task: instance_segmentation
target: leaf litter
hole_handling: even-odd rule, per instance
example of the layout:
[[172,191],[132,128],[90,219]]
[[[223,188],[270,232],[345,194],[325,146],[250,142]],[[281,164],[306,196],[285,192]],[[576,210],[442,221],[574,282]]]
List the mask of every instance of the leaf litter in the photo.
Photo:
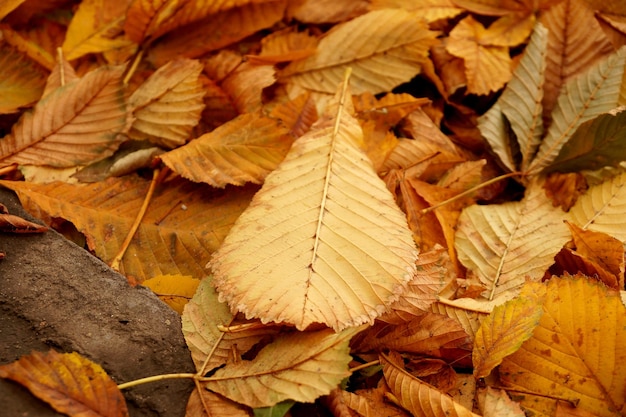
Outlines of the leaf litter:
[[[173,8],[148,0],[104,2],[83,0],[67,21],[13,1],[0,9],[4,21],[1,51],[13,61],[0,78],[3,138],[0,142],[1,185],[16,191],[26,209],[44,221],[63,218],[85,235],[88,249],[107,263],[115,264],[131,283],[148,285],[182,314],[182,327],[198,373],[181,375],[197,382],[186,415],[247,415],[301,407],[317,400],[335,415],[370,414],[381,408],[398,415],[556,415],[619,415],[624,413],[624,372],[618,372],[624,306],[617,294],[624,291],[625,133],[622,122],[626,100],[624,10],[619,5],[580,0],[510,1],[436,0],[417,2],[377,0],[357,6],[343,1],[316,10],[311,0],[292,5],[285,1],[189,2]],[[29,384],[50,381],[58,367],[70,366],[82,393],[94,381],[86,376],[103,370],[77,356],[60,357],[51,352],[0,366],[0,375]],[[122,172],[112,165],[125,148],[152,149],[147,160]],[[120,389],[109,386],[92,407],[124,403]],[[57,173],[61,167],[79,171],[71,182],[36,180],[68,177]],[[45,20],[37,32],[19,24],[34,18]],[[29,225],[18,226],[3,213],[9,231],[32,230]],[[49,386],[67,401],[77,395]],[[102,415],[125,415],[122,404]],[[144,178],[157,168],[152,185]],[[104,178],[116,171],[121,178]]]

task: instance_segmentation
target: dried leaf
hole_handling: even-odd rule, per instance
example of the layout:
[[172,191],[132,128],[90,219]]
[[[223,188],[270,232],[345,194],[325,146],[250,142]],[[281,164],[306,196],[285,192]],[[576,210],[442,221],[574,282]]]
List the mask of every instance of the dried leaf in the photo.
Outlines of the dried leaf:
[[260,110],[262,106],[262,93],[263,89],[274,84],[275,78],[275,71],[273,67],[269,66],[258,66],[247,63],[243,63],[232,72],[222,81],[221,86],[229,95],[235,107],[239,113],[252,113]]
[[[317,53],[311,57],[291,63],[280,74],[280,81],[289,82],[314,91],[333,93],[336,87],[340,83],[347,68],[352,67],[351,87],[356,95],[367,91],[373,94],[387,91],[400,84],[406,82],[419,73],[428,53],[428,48],[433,45],[436,33],[429,30],[425,22],[419,18],[416,12],[412,13],[401,9],[387,9],[371,12],[336,26],[320,40]],[[394,70],[388,71],[391,66]]]
[[286,29],[272,33],[261,40],[261,52],[257,55],[247,55],[246,58],[250,63],[260,65],[258,64],[272,65],[278,63],[291,61],[306,58],[315,53],[318,43],[318,39],[307,32],[309,31],[298,32],[295,27],[288,27]]
[[524,407],[542,415],[553,415],[559,398],[576,402],[578,408],[598,416],[614,416],[623,413],[625,405],[626,380],[623,376],[626,363],[626,351],[622,348],[626,343],[626,310],[617,293],[608,291],[605,287],[593,283],[584,277],[570,279],[553,278],[548,282],[546,299],[543,305],[544,313],[532,338],[526,341],[518,351],[504,359],[500,369],[500,376],[511,389],[520,389],[539,394],[523,396],[521,402]]
[[454,17],[463,12],[463,10],[455,6],[452,0],[422,0],[418,2],[411,0],[371,0],[370,9],[373,10],[389,8],[402,8],[411,11],[419,11],[421,16],[428,22],[434,22],[443,19],[449,19]]
[[461,263],[475,272],[488,290],[487,298],[494,299],[510,291],[514,291],[523,285],[526,279],[537,280],[542,278],[545,270],[552,264],[553,258],[569,238],[569,234],[563,222],[564,214],[547,200],[539,183],[534,182],[529,187],[523,200],[519,202],[511,202],[500,205],[472,206],[465,209],[461,215],[456,236],[456,249]]
[[475,335],[480,327],[482,320],[489,315],[488,313],[480,309],[473,309],[469,307],[445,303],[441,301],[432,304],[430,310],[435,313],[441,314],[456,320],[470,337],[472,341],[475,339]]
[[483,410],[483,417],[498,417],[502,416],[513,417],[525,417],[526,415],[519,405],[520,404],[510,399],[505,390],[497,390],[487,387]]
[[622,173],[598,185],[591,187],[586,194],[580,197],[569,213],[573,222],[582,228],[605,233],[618,239],[623,242],[626,241],[626,220],[623,215],[626,211],[626,173]]
[[[140,282],[158,275],[169,274],[189,275],[200,278],[207,275],[205,265],[239,215],[243,211],[258,188],[254,187],[232,190],[227,193],[179,179],[165,184],[156,193],[152,200],[148,211],[122,261],[120,270],[132,282]],[[21,202],[31,214],[39,218],[60,217],[74,223],[77,229],[86,235],[89,247],[105,262],[111,262],[118,252],[143,202],[149,181],[130,176],[86,185],[75,185],[60,183],[41,185],[22,182],[1,181],[2,185],[17,192]]]
[[0,44],[0,66],[2,69],[0,76],[0,114],[17,112],[22,107],[26,107],[39,99],[42,94],[45,82],[45,74],[43,70],[23,55],[13,49],[5,44]]
[[368,0],[299,0],[297,1],[290,1],[287,12],[287,16],[304,23],[318,23],[341,22],[365,13],[367,10]]
[[[25,113],[13,128],[12,133],[4,138],[0,143],[0,167],[15,163],[65,167],[83,164],[103,159],[111,155],[121,142],[120,134],[128,128],[129,119],[126,109],[121,79],[123,67],[101,67],[78,80],[57,89],[44,100],[37,103],[33,111]],[[48,116],[54,114],[53,118]]]
[[0,377],[14,380],[25,386],[36,396],[49,404],[57,411],[72,416],[86,416],[123,417],[129,415],[124,398],[117,386],[101,367],[76,353],[60,354],[51,349],[48,353],[33,352],[29,355],[23,356],[17,361],[0,366]]
[[233,120],[183,146],[161,156],[162,161],[175,172],[195,182],[204,182],[216,187],[223,187],[228,184],[242,185],[249,181],[260,185],[264,179],[285,157],[293,142],[293,136],[275,120],[255,114],[244,114]]
[[483,320],[474,340],[473,356],[474,374],[475,378],[486,378],[496,366],[500,364],[503,358],[515,352],[525,341],[531,337],[543,313],[541,305],[543,301],[542,297],[545,290],[540,283],[528,283],[522,290],[527,290],[518,297],[494,308],[490,315]]
[[210,390],[221,394],[237,402],[254,408],[271,406],[287,399],[303,402],[312,402],[321,395],[326,395],[340,383],[342,379],[350,375],[347,366],[351,359],[348,346],[350,338],[362,329],[357,327],[336,333],[330,329],[312,332],[297,332],[277,337],[272,343],[264,347],[253,360],[234,363],[216,371],[214,376],[203,379],[203,386]]
[[3,212],[0,215],[0,232],[17,233],[42,233],[47,231],[48,227],[35,223],[26,220],[20,217]]
[[203,99],[204,94],[203,87],[199,77],[203,67],[199,61],[181,59],[171,61],[159,69],[153,74],[130,96],[128,103],[135,119],[128,134],[130,138],[138,140],[148,139],[155,144],[170,148],[182,145],[189,139],[193,127],[198,124],[204,106]]
[[195,293],[201,280],[189,276],[175,275],[161,275],[143,281],[142,285],[149,288],[164,302],[179,314],[183,314],[183,308]]
[[220,395],[207,390],[195,388],[192,392],[187,403],[185,417],[250,417],[250,413],[249,408],[234,402]]
[[427,415],[435,417],[478,417],[478,416],[456,402],[449,396],[439,391],[432,386],[417,379],[404,370],[402,364],[402,360],[396,352],[389,355],[381,354],[380,359],[383,369],[384,376],[391,390],[402,406],[414,415]]
[[288,322],[303,330],[314,322],[323,323],[338,330],[363,323],[370,323],[389,308],[390,303],[397,299],[415,273],[416,250],[406,226],[406,219],[358,146],[362,139],[360,127],[344,106],[349,97],[344,90],[337,101],[309,132],[296,141],[283,162],[265,180],[264,184],[211,261],[221,301],[225,300],[235,309],[264,322]]

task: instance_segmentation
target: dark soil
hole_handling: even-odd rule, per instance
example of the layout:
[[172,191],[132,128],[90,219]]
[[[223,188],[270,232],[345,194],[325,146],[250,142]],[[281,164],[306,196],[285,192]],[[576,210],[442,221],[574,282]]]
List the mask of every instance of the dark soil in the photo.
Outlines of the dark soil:
[[[130,287],[124,278],[92,255],[52,230],[43,234],[27,235],[0,233],[0,252],[6,253],[6,258],[0,261],[0,364],[11,362],[34,350],[45,352],[52,348],[60,352],[77,352],[101,365],[117,383],[165,373],[193,372],[194,368],[180,329],[180,317],[144,287]],[[193,386],[191,381],[177,379],[143,385],[124,392],[131,416],[183,416],[187,400]],[[29,391],[14,382],[0,379],[0,415],[6,417],[59,416],[49,406],[32,396]],[[10,213],[31,219],[23,210],[14,194],[4,189],[0,189],[0,202],[6,205]]]

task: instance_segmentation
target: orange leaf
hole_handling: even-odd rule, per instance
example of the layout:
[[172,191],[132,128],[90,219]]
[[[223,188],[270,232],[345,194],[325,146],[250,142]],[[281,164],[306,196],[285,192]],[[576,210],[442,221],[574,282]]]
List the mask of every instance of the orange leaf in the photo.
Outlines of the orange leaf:
[[83,164],[103,159],[111,155],[121,142],[121,133],[127,129],[130,119],[126,110],[122,81],[123,67],[101,67],[82,78],[55,90],[47,96],[46,100],[38,102],[33,111],[25,113],[14,126],[11,134],[6,136],[0,143],[0,167],[15,163],[66,167]]
[[33,352],[29,355],[21,357],[18,361],[0,366],[0,377],[14,380],[25,386],[36,396],[49,404],[57,411],[72,416],[124,417],[129,415],[124,398],[114,382],[101,367],[76,353],[60,354],[51,349],[48,353]]
[[222,89],[229,95],[239,113],[251,113],[260,110],[262,105],[262,92],[264,88],[274,84],[275,80],[275,71],[273,67],[269,66],[258,66],[244,63],[239,66],[224,79],[221,84]]
[[160,275],[142,282],[142,285],[151,289],[161,300],[167,304],[178,313],[182,315],[184,307],[193,296],[201,280],[189,276],[177,275]]
[[39,99],[42,94],[45,82],[45,72],[36,64],[12,48],[4,44],[0,44],[0,66],[3,70],[0,74],[0,114],[17,112],[22,107],[26,107]]
[[309,94],[303,94],[294,99],[275,107],[270,113],[270,117],[280,120],[284,125],[289,127],[291,131],[296,138],[301,136],[306,133],[318,118],[318,116],[314,101]]
[[290,1],[287,12],[287,16],[304,23],[330,23],[346,21],[367,12],[368,0],[299,0],[297,1]]
[[290,28],[275,32],[262,39],[261,44],[261,52],[257,55],[246,55],[247,61],[253,64],[268,64],[270,65],[278,63],[291,61],[305,58],[315,53],[318,42],[318,39],[307,32],[297,32],[295,27],[288,27]]

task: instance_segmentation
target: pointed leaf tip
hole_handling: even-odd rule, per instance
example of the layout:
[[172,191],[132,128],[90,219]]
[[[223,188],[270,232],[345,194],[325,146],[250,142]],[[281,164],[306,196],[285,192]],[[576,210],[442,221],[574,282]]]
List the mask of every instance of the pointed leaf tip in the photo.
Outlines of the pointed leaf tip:
[[309,132],[297,140],[281,165],[266,178],[263,188],[255,196],[249,208],[243,213],[210,263],[215,275],[215,284],[222,301],[227,301],[232,308],[264,322],[288,322],[302,330],[314,322],[323,323],[337,330],[371,322],[387,310],[415,273],[417,253],[404,215],[396,205],[393,197],[375,172],[370,161],[357,145],[362,139],[362,132],[356,120],[346,112],[342,104],[351,102],[341,98],[328,108],[336,109],[334,114],[326,114]]

